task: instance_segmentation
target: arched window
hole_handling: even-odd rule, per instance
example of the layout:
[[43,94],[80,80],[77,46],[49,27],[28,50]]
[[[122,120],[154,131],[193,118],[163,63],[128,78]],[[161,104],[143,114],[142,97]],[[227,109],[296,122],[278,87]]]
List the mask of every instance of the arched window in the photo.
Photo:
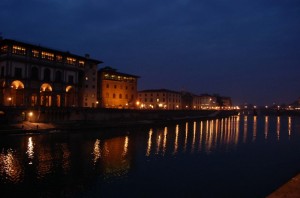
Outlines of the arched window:
[[41,85],[40,90],[40,102],[41,106],[45,106],[49,107],[52,106],[52,88],[50,84],[46,83],[45,83]]
[[50,77],[51,73],[50,69],[46,68],[44,71],[44,80],[46,81],[50,81]]
[[55,82],[61,82],[62,80],[62,76],[61,71],[56,71],[55,76]]
[[34,80],[38,80],[39,78],[38,72],[38,68],[36,67],[32,67],[31,72],[31,79]]

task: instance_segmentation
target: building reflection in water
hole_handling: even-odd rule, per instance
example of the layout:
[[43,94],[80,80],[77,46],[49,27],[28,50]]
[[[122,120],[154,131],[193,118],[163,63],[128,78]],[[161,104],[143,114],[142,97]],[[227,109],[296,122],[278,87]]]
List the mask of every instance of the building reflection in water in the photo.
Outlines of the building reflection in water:
[[203,134],[203,121],[200,121],[200,132],[199,137],[200,135],[199,139],[198,150],[198,152],[201,152],[202,148]]
[[[103,178],[106,180],[108,179],[121,178],[126,176],[130,167],[130,160],[128,156],[128,153],[130,142],[128,135],[123,137],[118,137],[110,139],[103,140],[101,141],[98,139],[95,140],[93,153],[94,165],[96,168],[99,163],[101,164],[101,169],[103,174]],[[95,160],[96,158],[96,162],[95,164]]]
[[94,144],[93,154],[92,152],[93,156],[94,154],[94,161],[93,159],[94,165],[98,162],[98,161],[101,156],[100,141],[101,140],[97,139],[96,140]]
[[288,131],[289,139],[291,135],[291,131],[292,121],[290,115],[288,118]]
[[7,149],[5,152],[3,149],[0,155],[0,178],[6,178],[7,181],[13,183],[17,183],[23,180],[23,172],[22,168],[21,163],[16,156],[16,155],[15,151],[11,149]]
[[257,140],[256,139],[257,133],[257,116],[253,116],[253,141]]
[[178,148],[178,139],[179,129],[179,125],[177,124],[175,128],[175,137],[174,148],[173,155],[177,154]]
[[32,137],[29,137],[28,140],[27,149],[26,154],[28,155],[29,163],[30,164],[32,164],[32,160],[34,159],[34,144],[32,140]]
[[194,122],[193,125],[193,135],[192,144],[192,148],[191,152],[194,152],[195,147],[196,135],[196,122]]
[[123,151],[122,155],[124,158],[127,154],[128,150],[129,139],[127,135],[125,138],[125,139]]
[[[238,116],[232,117],[219,119],[194,122],[187,122],[181,125],[177,124],[173,129],[166,127],[153,131],[151,128],[148,134],[148,139],[146,147],[146,151],[145,156],[150,156],[154,154],[163,156],[168,153],[167,148],[172,148],[172,155],[183,153],[205,152],[209,154],[219,146],[223,147],[227,149],[232,145],[234,146],[238,144],[239,139],[240,127],[240,119]],[[152,142],[152,136],[156,136],[155,142]],[[180,126],[184,125],[183,126],[184,130],[180,132]],[[151,149],[153,146],[155,149]]]
[[266,140],[268,138],[269,124],[269,116],[265,116],[265,120],[264,124],[265,122],[264,129],[264,136]]
[[152,130],[151,128],[148,134],[150,134],[148,136],[147,149],[146,156],[149,156],[151,151],[152,141],[153,128]]
[[277,116],[277,123],[276,127],[277,137],[278,141],[280,138],[280,116]]
[[[0,175],[1,179],[11,183],[17,183],[23,181],[27,174],[32,172],[39,179],[45,179],[52,173],[57,172],[67,174],[75,167],[74,163],[78,163],[81,169],[83,165],[86,169],[93,167],[93,171],[98,170],[105,179],[110,179],[126,177],[131,167],[132,153],[137,154],[141,152],[148,158],[155,156],[161,156],[165,157],[169,155],[174,156],[187,153],[194,154],[201,153],[210,154],[216,150],[224,152],[236,147],[239,143],[239,140],[244,143],[248,140],[250,142],[259,140],[259,138],[266,139],[271,136],[283,139],[283,135],[280,136],[280,130],[288,131],[288,136],[290,137],[293,129],[291,117],[287,117],[287,125],[284,117],[258,117],[254,116],[252,121],[250,116],[234,116],[226,118],[179,123],[166,127],[156,128],[152,128],[144,134],[138,134],[139,138],[128,135],[107,139],[95,138],[91,138],[87,141],[74,138],[68,143],[69,139],[63,140],[62,142],[54,141],[50,144],[48,137],[42,136],[24,137],[21,148],[1,148],[0,159]],[[78,156],[85,156],[85,153],[79,153],[85,151],[89,159],[83,162],[78,161]],[[84,144],[79,148],[74,140]],[[138,148],[138,144],[142,144],[141,150],[134,150],[134,148]],[[253,126],[253,131],[248,129],[248,124]],[[136,141],[141,139],[144,141]],[[136,158],[133,160],[140,160]]]
[[188,122],[186,122],[185,127],[185,134],[184,147],[184,152],[186,152],[187,148],[188,133],[189,128],[188,127]]
[[243,130],[244,132],[243,136],[244,136],[243,142],[245,143],[247,139],[248,125],[248,117],[246,114],[244,117],[244,126]]

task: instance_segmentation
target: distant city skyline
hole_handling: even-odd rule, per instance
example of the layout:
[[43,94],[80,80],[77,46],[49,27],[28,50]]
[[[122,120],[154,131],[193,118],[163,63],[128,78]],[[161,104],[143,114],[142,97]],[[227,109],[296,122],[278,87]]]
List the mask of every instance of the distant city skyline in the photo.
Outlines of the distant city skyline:
[[198,94],[217,94],[231,97],[234,105],[246,104],[265,105],[288,103],[296,101],[300,96],[300,25],[300,2],[296,0],[280,1],[263,0],[256,2],[248,0],[234,0],[229,2],[221,0],[203,1],[184,0],[148,1],[131,0],[124,2],[109,0],[97,1],[91,0],[57,1],[58,0],[38,1],[31,0],[25,1],[5,0],[0,2],[0,31],[3,38],[14,39],[70,52],[79,55],[90,54],[91,58],[103,61],[98,67],[110,66],[122,72],[140,76],[138,83],[138,90],[163,88],[179,91],[183,90]]

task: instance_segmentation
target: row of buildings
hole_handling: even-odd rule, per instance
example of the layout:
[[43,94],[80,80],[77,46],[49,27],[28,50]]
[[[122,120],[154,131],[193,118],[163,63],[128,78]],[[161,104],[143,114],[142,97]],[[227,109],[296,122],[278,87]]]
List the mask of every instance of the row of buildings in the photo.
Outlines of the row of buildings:
[[80,56],[67,52],[56,50],[41,46],[9,39],[4,39],[0,38],[0,106],[47,107],[68,107],[109,108],[151,109],[205,109],[231,107],[231,98],[214,95],[197,95],[187,92],[181,92],[164,89],[148,90],[138,91],[138,82],[139,76],[119,72],[111,67],[98,68],[102,61],[93,59],[87,54],[84,56]]

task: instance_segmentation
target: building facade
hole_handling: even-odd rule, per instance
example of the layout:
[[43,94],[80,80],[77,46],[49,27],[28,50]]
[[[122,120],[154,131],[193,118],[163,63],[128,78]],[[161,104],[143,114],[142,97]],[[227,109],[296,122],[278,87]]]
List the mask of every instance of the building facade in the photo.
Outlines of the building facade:
[[117,71],[117,70],[110,67],[103,67],[98,72],[98,96],[99,106],[105,108],[114,108],[127,109],[127,108],[131,109],[136,108],[137,90],[137,82],[139,77],[134,75],[122,73]]
[[18,106],[33,107],[37,106],[54,107],[92,107],[96,106],[97,98],[97,90],[96,86],[97,80],[97,66],[101,61],[90,59],[88,55],[84,56],[75,55],[68,52],[64,52],[40,46],[9,39],[0,39],[0,106]]
[[200,98],[200,108],[203,109],[213,109],[217,107],[218,105],[217,101],[217,97],[212,95],[204,94],[203,94],[199,96]]
[[174,91],[165,89],[155,89],[151,90],[147,90],[139,91],[138,94],[138,102],[137,104],[139,109],[159,109],[174,110],[178,110],[182,108],[181,101],[181,93],[179,92]]

